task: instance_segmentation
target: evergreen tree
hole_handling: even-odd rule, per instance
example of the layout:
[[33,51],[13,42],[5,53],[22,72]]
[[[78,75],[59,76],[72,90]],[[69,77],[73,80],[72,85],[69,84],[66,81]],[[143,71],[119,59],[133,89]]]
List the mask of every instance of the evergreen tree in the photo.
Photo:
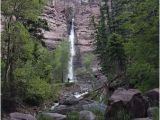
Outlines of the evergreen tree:
[[[101,18],[100,23],[104,23],[107,19],[107,24],[98,24],[101,26],[97,30],[96,46],[96,50],[104,73],[108,76],[109,79],[113,79],[120,71],[126,73],[123,77],[133,86],[142,90],[147,90],[158,86],[158,44],[159,43],[158,38],[159,37],[158,32],[158,0],[151,1],[147,0],[142,1],[136,0],[137,1],[129,0],[112,0],[110,6],[108,6],[107,2],[100,7],[107,8],[106,14],[107,18],[104,19],[104,13],[101,12]],[[104,40],[102,36],[107,36]],[[105,32],[104,28],[107,30]],[[111,8],[111,10],[108,9]]]

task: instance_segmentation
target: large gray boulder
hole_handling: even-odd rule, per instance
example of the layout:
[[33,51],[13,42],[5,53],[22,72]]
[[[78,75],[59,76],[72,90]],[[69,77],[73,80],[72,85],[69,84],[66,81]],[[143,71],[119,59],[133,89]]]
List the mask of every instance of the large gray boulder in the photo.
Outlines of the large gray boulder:
[[42,115],[50,119],[57,120],[66,120],[66,115],[64,115],[56,113],[42,113]]
[[18,112],[13,112],[15,113],[10,113],[9,116],[10,116],[10,120],[37,120],[35,117],[29,114],[20,113]]
[[150,90],[145,93],[145,94],[148,98],[149,100],[150,106],[158,106],[159,104],[159,88],[155,88],[155,89]]
[[128,90],[121,88],[118,89],[114,91],[114,92],[109,99],[109,105],[106,110],[106,116],[105,114],[106,119],[109,118],[115,117],[118,112],[123,110],[129,114],[130,114],[131,118],[142,118],[147,116],[147,111],[148,105],[146,100],[142,95],[140,91],[136,89],[128,89]]
[[96,117],[92,112],[84,110],[85,111],[80,111],[79,116],[79,120],[96,120]]

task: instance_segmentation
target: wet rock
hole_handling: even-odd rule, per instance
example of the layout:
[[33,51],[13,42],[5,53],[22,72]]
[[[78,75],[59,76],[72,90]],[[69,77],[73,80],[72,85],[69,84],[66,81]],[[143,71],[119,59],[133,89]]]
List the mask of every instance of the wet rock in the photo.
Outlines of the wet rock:
[[92,112],[84,110],[85,111],[80,111],[79,116],[79,120],[96,120],[96,117]]
[[153,120],[149,118],[135,118],[137,119],[132,119],[135,120]]
[[42,113],[42,115],[48,118],[55,120],[66,120],[66,115],[64,115],[56,113]]
[[50,111],[53,113],[57,113],[66,115],[66,114],[75,111],[73,112],[77,111],[75,112],[79,112],[83,110],[84,110],[83,105],[84,105],[88,106],[86,105],[91,104],[95,102],[90,100],[84,99],[80,101],[78,102],[80,103],[73,105],[60,105],[55,107],[54,110]]
[[159,88],[155,88],[155,89],[150,90],[145,93],[146,96],[148,97],[150,105],[153,106],[158,106],[159,104]]
[[93,102],[93,103],[83,105],[83,109],[86,110],[97,110],[103,113],[104,114],[107,106],[105,104],[101,104],[97,102]]
[[70,95],[72,96],[65,96],[65,97],[61,99],[59,103],[62,105],[74,105],[79,103],[79,99],[78,99],[74,96]]
[[131,89],[127,90],[122,88],[118,88],[120,89],[115,90],[111,97],[110,97],[109,101],[109,105],[106,110],[106,117],[111,118],[109,117],[114,117],[118,111],[124,110],[128,112],[131,116],[131,118],[137,118],[146,117],[147,113],[147,111],[148,105],[146,100],[142,95],[140,91],[136,89]]
[[149,118],[151,118],[155,115],[153,114],[159,113],[159,108],[157,107],[150,107],[149,109],[148,107],[147,113]]
[[65,105],[60,105],[56,107],[55,106],[54,110],[52,110],[53,113],[57,113],[66,115],[68,113],[74,110],[70,107]]
[[55,107],[55,109],[50,112],[56,113],[63,114],[65,115],[71,112],[76,112],[74,111],[78,112],[82,110],[83,110],[82,105],[78,104],[74,105],[70,105],[72,106],[65,105],[61,105],[57,107]]
[[20,113],[18,112],[13,112],[15,113],[10,113],[9,116],[10,116],[10,120],[38,120],[36,118],[29,114]]

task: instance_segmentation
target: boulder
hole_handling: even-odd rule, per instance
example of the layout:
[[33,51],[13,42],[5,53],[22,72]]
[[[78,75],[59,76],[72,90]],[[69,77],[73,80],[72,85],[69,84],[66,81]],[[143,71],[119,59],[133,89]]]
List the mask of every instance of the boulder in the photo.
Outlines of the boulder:
[[105,116],[109,118],[115,117],[118,112],[123,110],[129,114],[130,114],[131,119],[132,118],[142,118],[147,116],[147,111],[148,105],[146,100],[142,95],[140,91],[136,89],[129,89],[127,90],[122,88],[118,88],[118,89],[114,91],[114,92],[109,99],[109,105],[106,110],[106,114]]
[[135,118],[137,119],[132,119],[135,120],[153,120],[149,118]]
[[147,113],[149,118],[151,118],[155,115],[153,114],[159,113],[159,108],[157,107],[150,107],[149,109],[148,107]]
[[66,96],[61,99],[59,103],[62,105],[74,105],[79,103],[79,99],[78,99],[74,96],[70,95],[72,96]]
[[155,88],[155,89],[150,90],[145,93],[146,96],[148,97],[150,106],[158,106],[159,104],[159,88]]
[[42,113],[42,115],[50,119],[57,120],[66,120],[66,115],[64,115],[56,113]]
[[85,111],[80,111],[79,116],[79,120],[96,120],[96,117],[92,112],[84,110]]
[[66,115],[68,113],[72,111],[72,108],[68,106],[64,105],[60,105],[56,107],[55,106],[54,110],[52,110],[53,113],[57,113]]
[[18,112],[13,112],[15,113],[10,113],[9,116],[10,116],[10,120],[37,120],[35,117],[29,114],[20,113]]
[[69,113],[74,111],[75,113],[75,111],[79,112],[79,111],[83,110],[82,105],[83,105],[80,101],[78,104],[72,105],[60,105],[54,108],[54,110],[50,111],[54,113],[64,114],[65,115]]

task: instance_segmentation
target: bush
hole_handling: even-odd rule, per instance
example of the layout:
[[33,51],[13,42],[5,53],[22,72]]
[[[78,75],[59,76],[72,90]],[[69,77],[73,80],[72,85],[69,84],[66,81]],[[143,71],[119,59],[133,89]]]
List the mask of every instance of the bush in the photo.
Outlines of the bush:
[[67,116],[67,120],[79,120],[79,113],[77,112],[70,112],[72,113],[68,113]]
[[52,96],[53,101],[57,101],[63,87],[63,84],[57,83],[58,84],[53,84],[52,87],[52,94],[51,92]]
[[27,89],[26,94],[24,101],[29,104],[32,105],[39,105],[43,102],[45,101],[43,100],[49,99],[51,96],[51,86],[44,80],[37,78],[38,79],[34,79],[29,81]]
[[126,110],[123,109],[119,111],[113,116],[112,117],[110,120],[131,120],[131,118],[129,114]]
[[36,118],[38,119],[36,120],[52,120],[52,119],[47,117],[40,113],[39,113]]
[[91,110],[96,116],[96,120],[104,120],[104,115],[101,111],[97,110]]
[[146,91],[153,88],[157,86],[158,88],[158,79],[157,74],[155,70],[151,65],[144,62],[138,62],[136,63],[135,63],[129,66],[127,72],[128,70],[128,75],[131,80],[130,79],[130,84],[134,85],[134,86],[142,91]]
[[159,109],[157,109],[153,115],[153,120],[159,120]]

